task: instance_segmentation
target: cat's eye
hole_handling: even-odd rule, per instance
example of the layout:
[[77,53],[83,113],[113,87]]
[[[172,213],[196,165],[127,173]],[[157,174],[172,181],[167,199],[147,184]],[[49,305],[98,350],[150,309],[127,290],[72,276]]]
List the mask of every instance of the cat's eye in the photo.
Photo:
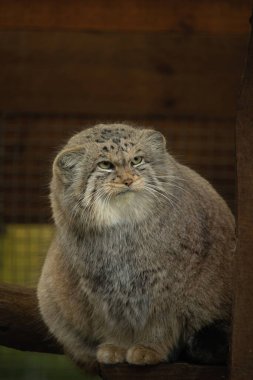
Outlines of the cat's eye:
[[136,156],[131,160],[131,164],[134,166],[141,164],[143,161],[143,160],[142,156]]
[[114,165],[109,161],[102,161],[98,163],[98,167],[104,170],[108,171],[112,171],[114,169]]

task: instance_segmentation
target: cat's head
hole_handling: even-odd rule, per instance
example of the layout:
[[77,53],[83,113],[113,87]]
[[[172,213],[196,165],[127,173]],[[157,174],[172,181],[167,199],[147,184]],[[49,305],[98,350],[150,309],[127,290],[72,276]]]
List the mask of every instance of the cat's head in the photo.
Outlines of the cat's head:
[[164,136],[159,132],[153,130],[136,128],[123,124],[101,124],[84,131],[72,137],[64,148],[56,157],[53,167],[53,180],[51,186],[51,198],[56,222],[61,223],[66,219],[70,223],[76,223],[83,226],[103,228],[117,224],[137,222],[151,216],[155,211],[155,205],[162,202],[164,196],[163,187],[169,177],[168,155]]

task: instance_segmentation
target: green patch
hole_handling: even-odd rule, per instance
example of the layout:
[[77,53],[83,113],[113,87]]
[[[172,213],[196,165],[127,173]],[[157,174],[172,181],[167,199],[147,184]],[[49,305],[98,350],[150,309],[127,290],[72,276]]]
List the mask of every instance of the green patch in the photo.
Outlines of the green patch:
[[23,285],[36,286],[44,259],[54,233],[54,229],[52,226],[43,224],[37,225],[31,225],[14,224],[5,226],[5,232],[0,235],[0,281],[5,282]]
[[69,359],[62,355],[46,354],[39,353],[23,352],[11,349],[0,347],[0,376],[1,380],[68,380],[72,379],[79,380],[96,380],[101,379],[98,377],[87,375],[76,367],[74,365]]

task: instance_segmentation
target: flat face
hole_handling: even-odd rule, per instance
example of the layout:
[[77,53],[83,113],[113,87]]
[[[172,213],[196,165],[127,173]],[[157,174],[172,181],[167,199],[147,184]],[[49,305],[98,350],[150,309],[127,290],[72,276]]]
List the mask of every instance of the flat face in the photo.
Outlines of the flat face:
[[[73,198],[73,192],[76,197],[76,202],[80,207],[80,211],[76,208],[76,212],[85,212],[90,215],[90,219],[98,226],[107,226],[130,221],[134,223],[148,216],[155,204],[160,204],[167,198],[166,191],[166,184],[173,180],[172,171],[168,164],[168,155],[165,148],[165,139],[160,133],[152,130],[140,129],[122,124],[103,125],[102,124],[81,132],[73,137],[60,155],[61,174],[68,180],[65,198]],[[174,203],[169,198],[167,202]]]

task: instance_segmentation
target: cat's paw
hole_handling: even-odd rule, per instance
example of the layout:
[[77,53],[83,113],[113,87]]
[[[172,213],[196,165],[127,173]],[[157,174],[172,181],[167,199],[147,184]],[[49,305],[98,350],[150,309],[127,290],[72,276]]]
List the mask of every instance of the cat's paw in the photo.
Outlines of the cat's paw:
[[129,364],[140,365],[147,365],[158,364],[158,363],[166,361],[166,357],[152,348],[143,346],[141,345],[136,345],[132,347],[127,351],[126,359]]
[[126,358],[126,350],[123,348],[109,344],[103,344],[98,348],[97,353],[97,359],[99,363],[109,364],[113,364],[125,362]]

